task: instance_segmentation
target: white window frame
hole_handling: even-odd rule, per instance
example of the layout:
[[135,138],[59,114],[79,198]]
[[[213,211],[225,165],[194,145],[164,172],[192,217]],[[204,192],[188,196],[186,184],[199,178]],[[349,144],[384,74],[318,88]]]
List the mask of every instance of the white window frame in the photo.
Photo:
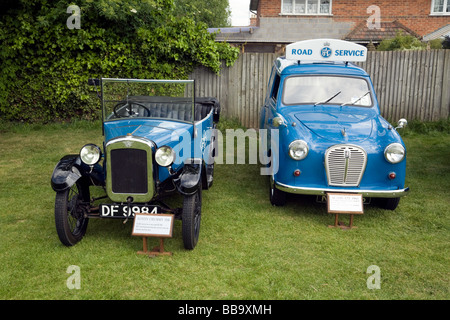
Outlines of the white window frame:
[[[303,13],[294,13],[294,9],[293,12],[285,12],[283,11],[284,5],[284,0],[282,0],[281,3],[281,11],[280,15],[299,15],[303,16],[307,15],[312,16],[331,16],[332,14],[332,4],[333,0],[329,0],[329,12],[327,13],[320,13],[320,0],[306,0],[305,3],[305,11],[307,11],[308,5],[308,3],[315,2],[317,3],[318,12],[316,13],[311,13],[307,12]],[[295,6],[295,0],[293,0],[293,6]]]
[[450,11],[448,12],[445,11],[447,7],[449,4],[450,6],[450,0],[444,0],[443,5],[443,9],[444,11],[434,11],[435,5],[435,1],[437,0],[432,0],[431,2],[431,6],[430,15],[440,15],[438,16],[446,15],[450,15]]

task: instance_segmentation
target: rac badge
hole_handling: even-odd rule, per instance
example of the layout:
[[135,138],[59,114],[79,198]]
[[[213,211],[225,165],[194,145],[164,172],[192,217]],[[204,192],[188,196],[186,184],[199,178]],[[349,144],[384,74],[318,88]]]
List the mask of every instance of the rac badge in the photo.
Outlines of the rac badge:
[[324,58],[329,58],[332,54],[332,49],[330,47],[326,46],[324,46],[321,50],[321,56]]

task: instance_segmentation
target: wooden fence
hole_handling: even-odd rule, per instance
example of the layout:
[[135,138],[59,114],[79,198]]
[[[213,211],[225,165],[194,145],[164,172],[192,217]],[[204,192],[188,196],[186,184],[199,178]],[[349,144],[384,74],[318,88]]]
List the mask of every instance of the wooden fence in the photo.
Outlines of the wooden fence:
[[[450,113],[450,50],[420,50],[418,51],[402,51],[368,52],[368,58],[366,62],[358,64],[370,74],[379,102],[382,114],[385,118],[395,121],[403,117],[409,120],[435,121],[448,118]],[[212,96],[218,98],[221,104],[223,117],[238,118],[244,126],[251,128],[259,128],[259,111],[263,104],[267,85],[275,55],[266,53],[243,53],[232,67],[222,69],[221,74],[217,75],[205,68],[199,68],[193,72],[190,78],[196,80],[196,96]]]

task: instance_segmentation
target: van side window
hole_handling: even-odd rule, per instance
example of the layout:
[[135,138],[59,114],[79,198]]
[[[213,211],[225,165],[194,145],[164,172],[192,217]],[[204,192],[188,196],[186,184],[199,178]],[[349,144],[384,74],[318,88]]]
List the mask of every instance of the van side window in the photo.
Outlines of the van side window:
[[271,98],[275,100],[276,101],[279,89],[280,81],[280,77],[278,73],[276,73],[274,81],[274,84],[272,90]]
[[275,67],[273,67],[269,78],[267,88],[265,97],[265,101],[266,101],[271,98],[273,84],[274,76],[277,72]]

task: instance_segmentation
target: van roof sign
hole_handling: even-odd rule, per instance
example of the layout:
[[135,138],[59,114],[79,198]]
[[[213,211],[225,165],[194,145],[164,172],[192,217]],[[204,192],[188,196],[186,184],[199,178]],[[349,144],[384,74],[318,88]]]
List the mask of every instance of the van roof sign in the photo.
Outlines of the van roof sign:
[[367,55],[367,48],[361,45],[346,41],[334,39],[315,39],[313,40],[299,41],[286,46],[286,60],[305,61],[336,61],[353,62],[366,61]]

